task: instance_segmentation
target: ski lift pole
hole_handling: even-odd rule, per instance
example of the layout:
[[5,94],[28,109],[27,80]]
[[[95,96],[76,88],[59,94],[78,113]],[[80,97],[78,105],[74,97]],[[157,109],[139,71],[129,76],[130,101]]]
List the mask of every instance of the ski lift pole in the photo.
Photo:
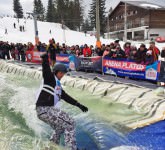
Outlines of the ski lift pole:
[[39,36],[37,22],[37,16],[38,15],[34,14],[34,20],[35,34],[35,44],[38,45],[39,41]]
[[37,23],[37,16],[40,14],[30,13],[26,13],[33,16],[34,22],[35,38],[35,44],[38,45],[39,41],[39,35]]
[[100,48],[101,48],[100,34],[100,22],[99,9],[99,0],[96,0],[96,32],[97,30],[96,35],[97,41],[96,42],[96,46]]
[[63,38],[65,45],[66,43],[66,37],[64,24],[64,20],[62,20],[62,24],[63,34]]

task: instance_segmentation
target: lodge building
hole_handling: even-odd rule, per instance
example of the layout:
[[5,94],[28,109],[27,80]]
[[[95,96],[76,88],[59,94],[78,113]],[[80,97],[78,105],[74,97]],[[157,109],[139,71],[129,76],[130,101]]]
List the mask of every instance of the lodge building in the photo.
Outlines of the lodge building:
[[[159,36],[164,36],[165,38],[165,1],[163,0],[152,0],[144,1],[139,0],[135,1],[120,1],[119,3],[109,15],[108,14],[107,33],[105,33],[105,38],[111,38],[115,39],[117,38],[123,40],[124,34],[124,29],[126,29],[127,37],[128,40],[147,40],[154,39]],[[126,23],[126,28],[125,26]]]

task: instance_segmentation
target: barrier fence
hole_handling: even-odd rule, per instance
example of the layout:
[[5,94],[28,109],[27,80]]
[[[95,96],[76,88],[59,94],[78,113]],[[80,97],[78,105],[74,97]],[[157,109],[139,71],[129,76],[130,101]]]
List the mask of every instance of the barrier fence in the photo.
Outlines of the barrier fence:
[[[151,65],[146,65],[138,64],[134,61],[130,61],[126,59],[113,59],[105,57],[104,58],[100,56],[90,57],[76,57],[75,55],[61,54],[56,56],[56,62],[65,64],[69,70],[82,70],[87,71],[100,72],[104,74],[108,74],[118,76],[134,78],[146,80],[148,80],[160,82],[165,82],[165,62],[157,61],[155,62]],[[27,62],[37,63],[41,64],[41,60],[40,56],[43,52],[38,52],[28,51],[26,52]]]

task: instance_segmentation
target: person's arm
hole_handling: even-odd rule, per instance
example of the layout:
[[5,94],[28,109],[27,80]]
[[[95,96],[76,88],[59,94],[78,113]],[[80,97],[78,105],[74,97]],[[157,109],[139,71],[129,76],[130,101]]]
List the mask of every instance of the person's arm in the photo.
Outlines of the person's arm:
[[68,103],[75,106],[79,107],[83,112],[87,112],[88,110],[89,109],[85,106],[81,104],[74,99],[70,96],[63,90],[62,89],[62,93],[61,98]]
[[43,53],[45,54],[41,55],[42,61],[42,76],[43,74],[44,81],[48,81],[52,80],[53,76],[51,71],[48,58],[48,54],[47,53]]

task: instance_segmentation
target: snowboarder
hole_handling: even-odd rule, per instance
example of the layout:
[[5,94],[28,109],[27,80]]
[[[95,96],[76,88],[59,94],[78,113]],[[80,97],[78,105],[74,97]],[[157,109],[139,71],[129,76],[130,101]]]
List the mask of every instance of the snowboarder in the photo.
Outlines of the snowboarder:
[[56,64],[53,69],[52,73],[49,64],[48,56],[49,55],[45,54],[41,56],[42,60],[42,68],[43,66],[42,72],[44,81],[43,86],[39,95],[37,99],[36,108],[38,118],[48,124],[55,130],[50,140],[57,144],[59,144],[61,134],[64,133],[65,145],[67,147],[72,150],[77,150],[75,135],[75,123],[73,119],[65,112],[61,110],[59,102],[61,98],[62,99],[71,105],[79,107],[83,112],[87,112],[88,108],[78,102],[70,96],[62,89],[60,81],[61,79],[67,71],[66,65],[62,64]]

